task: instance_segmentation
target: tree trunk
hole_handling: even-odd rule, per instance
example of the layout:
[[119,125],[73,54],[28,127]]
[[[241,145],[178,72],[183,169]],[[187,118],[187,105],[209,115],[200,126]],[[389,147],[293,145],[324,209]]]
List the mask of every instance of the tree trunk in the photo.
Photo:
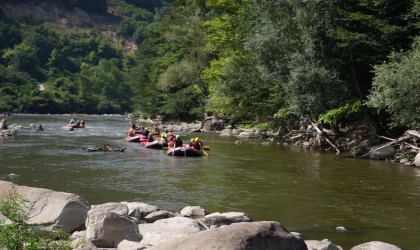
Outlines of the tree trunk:
[[361,110],[364,116],[368,119],[370,124],[371,124],[373,131],[371,132],[375,133],[379,130],[378,125],[377,119],[369,110],[364,104],[363,106],[364,103],[367,99],[367,91],[363,86],[358,67],[357,58],[353,55],[351,55],[351,64],[353,79],[355,83],[359,96],[360,99],[362,103],[361,108]]

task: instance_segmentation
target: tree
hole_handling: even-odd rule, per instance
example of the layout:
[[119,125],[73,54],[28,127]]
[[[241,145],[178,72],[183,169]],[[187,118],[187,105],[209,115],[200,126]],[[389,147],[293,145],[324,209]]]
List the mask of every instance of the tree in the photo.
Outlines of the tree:
[[25,40],[20,44],[16,45],[13,49],[7,49],[3,56],[3,58],[8,64],[16,69],[16,70],[24,72],[28,72],[31,76],[36,77],[39,72],[39,66],[38,68],[39,63],[36,52],[36,48],[31,44]]
[[392,53],[389,57],[389,61],[374,67],[375,76],[373,80],[373,86],[369,97],[368,106],[387,111],[390,115],[392,120],[389,124],[394,127],[399,126],[415,129],[420,129],[420,108],[419,104],[420,80],[420,38],[418,36],[413,46],[411,51],[405,52]]

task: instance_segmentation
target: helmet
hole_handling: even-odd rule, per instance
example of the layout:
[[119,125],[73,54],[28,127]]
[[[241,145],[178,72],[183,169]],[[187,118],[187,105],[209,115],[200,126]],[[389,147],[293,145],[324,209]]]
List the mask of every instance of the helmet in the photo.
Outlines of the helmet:
[[176,135],[176,138],[179,138],[179,135]]
[[193,139],[192,137],[191,142],[194,142],[194,138]]
[[195,142],[198,142],[199,140],[199,138],[197,136],[195,139]]

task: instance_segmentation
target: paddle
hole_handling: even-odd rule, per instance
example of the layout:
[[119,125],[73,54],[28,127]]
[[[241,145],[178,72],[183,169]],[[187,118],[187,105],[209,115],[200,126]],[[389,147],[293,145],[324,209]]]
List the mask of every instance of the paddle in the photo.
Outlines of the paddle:
[[123,138],[122,141],[125,142],[127,141],[127,138]]
[[204,150],[200,150],[206,155],[207,158],[208,156],[208,155]]
[[205,150],[210,151],[210,146],[203,146],[202,148]]

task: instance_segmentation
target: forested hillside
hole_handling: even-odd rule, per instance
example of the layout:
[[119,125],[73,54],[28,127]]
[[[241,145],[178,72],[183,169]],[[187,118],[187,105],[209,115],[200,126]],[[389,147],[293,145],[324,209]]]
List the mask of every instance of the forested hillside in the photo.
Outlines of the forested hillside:
[[[202,118],[204,112],[220,115],[233,121],[276,122],[301,117],[306,117],[331,126],[356,120],[366,120],[374,131],[388,126],[420,128],[419,98],[420,80],[420,5],[419,0],[300,1],[296,0],[201,0],[149,1],[143,0],[47,1],[8,1],[2,3],[0,34],[0,111],[51,113],[79,112],[90,113],[117,113],[140,111],[148,115],[161,115],[168,119],[192,120]],[[38,17],[34,11],[19,15],[28,5],[30,10],[40,10]],[[44,85],[45,90],[39,91],[37,83]]]

